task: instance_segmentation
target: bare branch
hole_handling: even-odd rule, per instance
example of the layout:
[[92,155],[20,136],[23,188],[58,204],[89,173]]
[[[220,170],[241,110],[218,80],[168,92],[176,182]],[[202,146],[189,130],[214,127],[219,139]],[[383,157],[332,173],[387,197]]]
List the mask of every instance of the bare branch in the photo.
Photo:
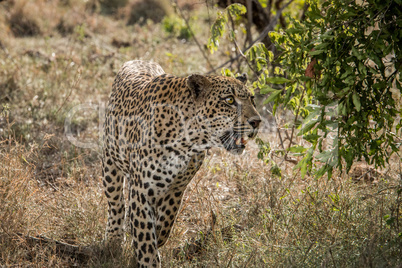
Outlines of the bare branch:
[[[291,4],[294,0],[290,0],[279,10],[278,10],[276,15],[274,19],[269,23],[258,37],[252,42],[250,42],[250,44],[247,48],[243,49],[244,52],[248,51],[255,43],[259,42],[264,39],[267,34],[274,29],[279,18],[285,8]],[[239,54],[236,58],[232,58],[219,66],[215,68],[210,70],[207,74],[214,73],[219,69],[220,69],[230,63],[238,59],[238,58],[242,56]]]
[[190,26],[188,18],[185,17],[180,7],[177,4],[177,8],[179,16],[184,19],[185,22],[187,27],[189,30],[194,40],[203,56],[204,57],[212,71],[209,71],[214,73],[216,72],[216,68],[214,68],[208,57],[199,42],[195,35],[195,34]]

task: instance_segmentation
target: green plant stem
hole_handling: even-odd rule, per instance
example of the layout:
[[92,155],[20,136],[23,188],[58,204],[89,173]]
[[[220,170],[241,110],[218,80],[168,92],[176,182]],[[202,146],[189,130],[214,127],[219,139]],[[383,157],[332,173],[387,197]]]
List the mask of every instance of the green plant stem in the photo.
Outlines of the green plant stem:
[[[269,32],[273,30],[276,25],[276,23],[279,18],[286,7],[290,5],[293,1],[294,0],[291,0],[285,4],[282,8],[278,10],[276,15],[274,19],[269,23],[263,31],[254,41],[250,42],[249,46],[241,50],[246,52],[258,42],[264,39]],[[217,69],[218,70],[222,68],[228,64],[231,63],[236,60],[243,55],[239,54],[234,58],[232,58],[215,68],[210,70],[207,74],[215,73]]]
[[285,160],[288,160],[288,154],[290,147],[291,147],[294,134],[295,126],[297,122],[299,114],[301,104],[303,100],[306,89],[306,84],[305,84],[301,95],[299,104],[296,110],[296,113],[293,126],[292,125],[292,129],[289,143],[288,147],[285,153]]
[[[241,57],[245,60],[250,69],[251,70],[252,70],[254,74],[255,74],[257,78],[259,74],[255,71],[251,64],[247,59],[247,58],[242,51],[239,46],[236,40],[236,38],[232,37],[231,39],[235,46],[237,55],[235,58],[237,59]],[[232,32],[234,32],[234,24],[233,19],[229,11],[227,13],[230,21],[231,21]]]

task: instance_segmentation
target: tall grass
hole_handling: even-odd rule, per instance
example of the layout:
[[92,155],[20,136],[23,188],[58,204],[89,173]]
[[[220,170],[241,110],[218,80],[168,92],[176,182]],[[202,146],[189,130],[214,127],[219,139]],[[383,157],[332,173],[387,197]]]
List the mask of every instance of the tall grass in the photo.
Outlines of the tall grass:
[[[401,200],[400,179],[395,171],[393,179],[381,177],[376,183],[356,183],[352,179],[340,174],[331,180],[317,180],[308,177],[302,180],[299,174],[293,172],[292,168],[288,167],[282,177],[273,176],[265,165],[258,163],[256,159],[237,159],[225,154],[224,158],[213,156],[208,163],[218,163],[211,167],[207,164],[199,173],[196,180],[190,186],[189,197],[184,206],[184,210],[171,242],[166,248],[183,247],[182,237],[190,228],[197,231],[196,236],[202,238],[212,221],[208,218],[211,209],[215,211],[218,220],[213,239],[206,240],[202,254],[193,257],[190,263],[186,260],[179,261],[173,257],[171,249],[163,249],[171,266],[177,265],[232,267],[304,267],[333,266],[338,267],[397,266],[401,260]],[[229,225],[240,225],[242,232],[233,230],[232,239],[227,239],[218,231]],[[185,247],[181,255],[186,256]],[[397,162],[394,169],[399,169]]]
[[[220,151],[213,151],[187,190],[179,217],[169,242],[161,250],[164,267],[267,267],[293,266],[380,267],[384,266],[395,267],[401,262],[401,202],[400,179],[395,171],[379,179],[375,184],[368,182],[356,182],[343,175],[331,180],[317,180],[308,177],[303,180],[289,166],[281,177],[273,176],[266,165],[251,157],[247,159],[233,156]],[[99,265],[124,265],[129,263],[133,253],[123,249],[122,259],[104,258],[105,250],[102,243],[106,214],[106,207],[101,188],[98,170],[84,163],[85,155],[78,155],[73,166],[79,170],[71,170],[66,177],[42,177],[35,172],[34,158],[44,149],[39,146],[28,148],[11,140],[4,140],[0,154],[0,201],[2,205],[0,212],[0,260],[2,265],[25,264],[65,266],[75,264],[86,266]],[[58,254],[52,245],[31,244],[24,236],[40,236],[89,248],[91,253],[86,259],[74,259],[75,255]],[[248,151],[248,155],[255,155],[256,151]],[[213,223],[213,213],[217,219]]]

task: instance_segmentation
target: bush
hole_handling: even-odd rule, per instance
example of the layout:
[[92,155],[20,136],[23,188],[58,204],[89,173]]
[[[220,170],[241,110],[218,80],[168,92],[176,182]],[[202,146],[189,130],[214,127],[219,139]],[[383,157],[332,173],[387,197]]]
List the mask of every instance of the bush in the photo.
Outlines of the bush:
[[37,20],[33,14],[27,10],[26,6],[26,2],[19,2],[11,10],[8,18],[8,22],[10,29],[14,36],[19,37],[29,36],[33,36],[41,34],[41,30],[37,21]]
[[[354,162],[363,160],[378,167],[385,167],[393,153],[398,153],[401,144],[402,112],[396,101],[394,91],[402,91],[402,85],[399,80],[402,54],[400,43],[402,32],[394,28],[402,23],[402,13],[397,3],[393,1],[380,1],[370,0],[359,3],[355,1],[345,1],[325,2],[320,6],[313,0],[304,21],[292,20],[290,28],[281,33],[276,33],[271,35],[282,53],[277,62],[283,67],[280,72],[287,78],[275,83],[285,85],[277,90],[266,88],[266,92],[272,92],[269,99],[277,105],[284,104],[303,120],[295,123],[299,129],[298,135],[310,144],[311,148],[293,148],[295,153],[301,153],[305,155],[299,166],[303,170],[311,170],[320,176],[327,172],[331,174],[333,168],[349,170]],[[325,165],[318,170],[314,170],[314,158]],[[269,78],[266,82],[275,84],[274,78]],[[330,146],[324,146],[324,141],[331,142]],[[313,158],[313,151],[320,153]],[[327,138],[332,136],[332,140]]]
[[[327,173],[331,176],[333,169],[343,170],[344,165],[348,172],[355,161],[363,160],[378,167],[385,167],[393,153],[398,153],[402,143],[402,111],[397,99],[402,89],[400,78],[402,50],[400,44],[402,33],[395,25],[402,25],[402,13],[396,1],[385,1],[368,0],[364,1],[326,1],[321,5],[316,1],[311,1],[303,19],[289,18],[288,28],[279,32],[271,32],[270,36],[279,52],[272,67],[273,54],[262,44],[257,44],[244,52],[249,67],[259,78],[252,87],[262,94],[270,94],[263,104],[272,103],[274,115],[280,106],[290,110],[295,114],[292,124],[285,126],[291,132],[289,145],[282,148],[281,152],[287,160],[289,155],[296,157],[302,157],[297,166],[301,171],[303,177],[308,172],[319,177]],[[235,3],[227,8],[227,12],[220,14],[211,29],[212,34],[208,44],[211,52],[217,50],[229,16],[234,17],[245,12],[244,6]],[[297,136],[303,140],[304,145],[293,145]],[[231,38],[236,39],[232,28]]]
[[188,39],[192,36],[192,32],[191,31],[184,20],[175,15],[171,15],[173,16],[166,16],[163,20],[162,22],[163,28],[166,32],[172,35],[176,36],[181,39]]
[[128,1],[129,0],[99,0],[100,5],[101,9],[101,12],[105,14],[111,14],[115,13],[118,9],[127,5]]
[[129,12],[128,20],[127,24],[130,25],[138,23],[142,23],[148,19],[152,20],[154,22],[160,22],[166,16],[170,16],[173,12],[172,8],[168,0],[150,0],[146,1],[136,1],[131,4]]

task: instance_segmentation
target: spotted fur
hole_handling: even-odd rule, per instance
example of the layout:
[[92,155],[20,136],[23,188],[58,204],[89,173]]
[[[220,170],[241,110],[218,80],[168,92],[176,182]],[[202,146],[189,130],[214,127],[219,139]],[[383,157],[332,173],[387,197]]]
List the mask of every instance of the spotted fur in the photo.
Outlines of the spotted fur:
[[[243,153],[247,139],[255,137],[261,119],[255,108],[252,95],[245,85],[246,77],[233,78],[216,76],[206,76],[195,74],[182,78],[166,74],[158,64],[144,61],[132,61],[125,63],[115,79],[112,92],[106,112],[102,166],[104,191],[108,202],[108,218],[106,234],[106,241],[120,241],[123,237],[123,227],[127,221],[132,237],[132,241],[139,267],[160,267],[158,248],[166,243],[180,207],[183,194],[187,186],[200,167],[204,159],[206,150],[212,147],[222,147],[235,154]],[[128,202],[126,205],[123,193],[123,182],[128,183]]]

